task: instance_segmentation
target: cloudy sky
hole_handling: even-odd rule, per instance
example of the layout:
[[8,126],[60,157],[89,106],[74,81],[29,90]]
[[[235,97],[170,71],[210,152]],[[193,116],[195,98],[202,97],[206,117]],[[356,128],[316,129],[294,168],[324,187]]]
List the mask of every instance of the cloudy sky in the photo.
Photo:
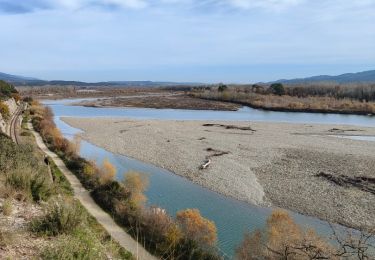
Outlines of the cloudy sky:
[[375,0],[0,0],[0,72],[18,74],[46,79],[84,80],[89,81],[112,80],[150,80],[212,82],[252,82],[324,74],[336,74],[375,69]]

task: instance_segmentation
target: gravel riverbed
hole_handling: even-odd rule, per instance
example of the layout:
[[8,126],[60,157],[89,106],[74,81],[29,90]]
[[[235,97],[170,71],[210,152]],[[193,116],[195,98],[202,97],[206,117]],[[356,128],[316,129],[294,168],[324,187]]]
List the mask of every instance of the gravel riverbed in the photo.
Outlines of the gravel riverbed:
[[[122,154],[165,168],[198,184],[228,196],[251,203],[264,206],[276,206],[357,228],[363,227],[367,228],[375,226],[375,195],[369,191],[347,184],[341,186],[325,178],[315,176],[321,172],[334,176],[361,177],[375,178],[375,142],[345,139],[334,137],[338,135],[360,135],[375,136],[375,128],[355,127],[351,126],[250,122],[138,120],[119,118],[62,118],[65,122],[84,131],[83,138],[114,153]],[[199,169],[209,158],[211,163],[207,169]]]

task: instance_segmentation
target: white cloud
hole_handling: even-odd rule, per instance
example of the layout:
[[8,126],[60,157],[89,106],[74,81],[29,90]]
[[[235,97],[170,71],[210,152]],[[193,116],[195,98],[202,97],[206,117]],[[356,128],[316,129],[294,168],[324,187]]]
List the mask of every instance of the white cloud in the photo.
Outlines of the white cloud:
[[256,8],[260,8],[276,10],[281,10],[294,6],[301,4],[305,1],[303,0],[225,0],[230,4],[236,7],[246,9]]
[[140,9],[144,8],[148,5],[146,0],[42,0],[47,3],[51,6],[58,8],[74,9],[78,9],[87,7],[92,6],[110,6],[122,8]]

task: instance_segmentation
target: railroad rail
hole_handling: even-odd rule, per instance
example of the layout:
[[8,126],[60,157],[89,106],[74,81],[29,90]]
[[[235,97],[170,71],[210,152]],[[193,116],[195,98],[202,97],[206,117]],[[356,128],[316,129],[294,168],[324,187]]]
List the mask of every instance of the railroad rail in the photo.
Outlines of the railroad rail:
[[15,112],[12,117],[10,122],[10,126],[9,133],[11,138],[15,143],[19,144],[19,141],[17,133],[17,125],[19,121],[19,117],[23,110],[22,107],[24,106],[20,105]]

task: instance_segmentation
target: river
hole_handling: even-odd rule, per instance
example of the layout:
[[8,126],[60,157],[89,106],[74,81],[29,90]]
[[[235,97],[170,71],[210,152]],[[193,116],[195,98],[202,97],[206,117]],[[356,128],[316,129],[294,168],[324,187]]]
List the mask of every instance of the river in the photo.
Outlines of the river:
[[[241,241],[245,232],[250,231],[264,227],[267,218],[272,211],[272,208],[263,208],[226,197],[195,184],[164,169],[124,156],[111,153],[86,141],[82,141],[80,153],[83,157],[94,160],[100,164],[106,158],[117,167],[118,173],[117,178],[121,179],[124,173],[131,171],[143,172],[149,176],[150,184],[146,193],[149,205],[156,205],[166,209],[172,216],[181,209],[198,208],[203,216],[214,221],[218,231],[218,248],[229,258],[233,257],[235,248]],[[114,117],[124,117],[140,119],[202,120],[227,120],[283,122],[317,124],[342,124],[364,126],[375,126],[375,117],[367,116],[350,115],[295,113],[264,111],[245,107],[237,111],[209,111],[162,109],[130,108],[97,108],[68,105],[72,100],[43,101],[43,103],[51,107],[55,115],[55,122],[57,126],[68,139],[81,130],[72,127],[61,121],[59,117],[103,117],[107,116]],[[330,232],[329,224],[316,218],[306,216],[291,212],[296,222],[306,227],[312,227],[320,234],[328,236]]]

